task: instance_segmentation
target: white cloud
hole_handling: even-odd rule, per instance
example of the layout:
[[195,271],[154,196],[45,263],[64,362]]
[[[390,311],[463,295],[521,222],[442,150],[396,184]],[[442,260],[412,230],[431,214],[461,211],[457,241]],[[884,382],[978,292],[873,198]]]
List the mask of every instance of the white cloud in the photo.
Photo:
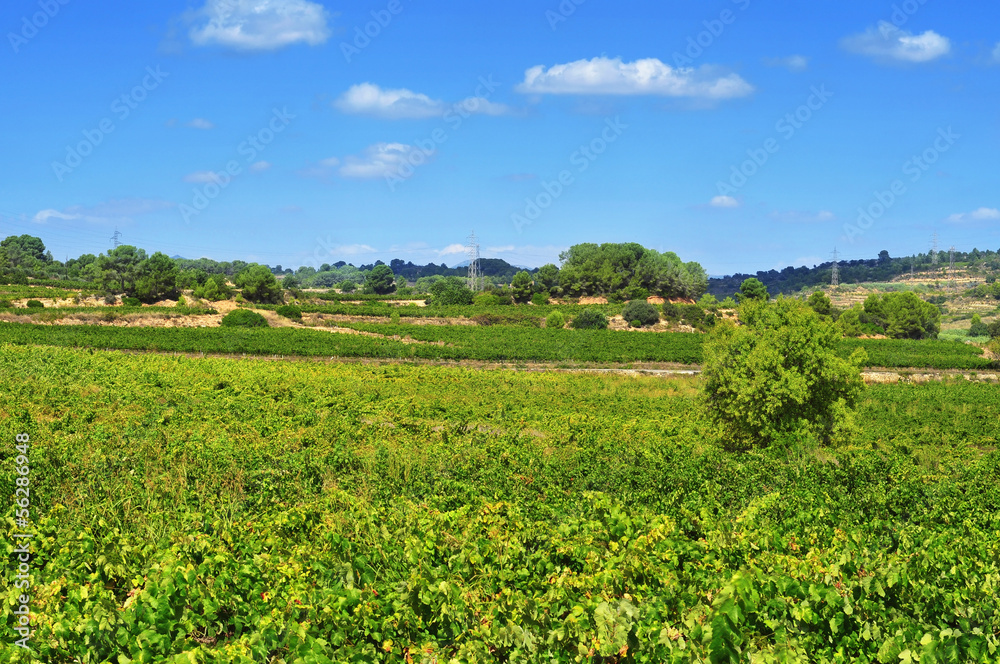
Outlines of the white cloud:
[[590,60],[580,60],[566,64],[557,64],[547,69],[541,65],[527,69],[524,81],[516,88],[523,93],[560,94],[638,95],[653,95],[673,97],[691,97],[707,99],[722,99],[747,96],[755,89],[736,73],[722,74],[715,67],[703,66],[699,68],[674,68],[655,58],[643,59],[627,63],[618,58],[597,57]]
[[433,99],[426,95],[403,88],[395,89],[384,89],[373,83],[368,82],[352,86],[333,103],[334,107],[347,114],[364,115],[394,120],[403,119],[421,119],[443,116],[451,107],[472,114],[478,114],[496,116],[512,114],[512,109],[503,104],[492,102],[483,97],[470,97],[451,106],[442,101]]
[[502,253],[513,253],[517,248],[513,245],[504,245],[506,246],[492,247],[488,247],[486,250],[487,253],[501,254]]
[[740,202],[733,197],[720,195],[713,198],[709,204],[711,207],[722,208],[736,208],[740,206]]
[[1000,43],[997,44],[992,53],[993,61],[1000,64]]
[[193,43],[200,46],[215,44],[242,51],[264,51],[275,50],[299,42],[315,46],[326,41],[331,34],[327,24],[328,14],[321,4],[304,0],[207,0],[203,8],[187,15],[194,24],[189,33]]
[[974,211],[967,213],[959,213],[950,215],[946,220],[952,223],[959,223],[971,221],[983,221],[1000,220],[1000,209],[982,207]]
[[426,95],[413,92],[406,89],[383,89],[373,83],[363,83],[350,87],[333,105],[344,113],[375,116],[389,119],[424,118],[439,116],[445,111],[444,103],[432,99]]
[[78,220],[96,224],[127,223],[133,221],[134,217],[174,208],[176,203],[155,199],[129,198],[127,199],[113,199],[90,206],[71,206],[61,211],[53,209],[44,209],[35,214],[32,221],[42,224],[46,223],[51,219],[70,221]]
[[184,182],[188,183],[197,184],[217,183],[220,182],[222,178],[216,173],[212,171],[198,171],[186,175],[182,178]]
[[796,73],[804,71],[808,68],[809,61],[807,57],[800,55],[792,55],[787,57],[768,58],[764,58],[764,62],[767,66],[774,67],[781,67]]
[[436,252],[440,256],[444,256],[460,254],[465,254],[467,251],[467,246],[460,244],[452,244]]
[[250,172],[257,173],[265,171],[271,168],[271,163],[262,160],[251,164],[249,168]]
[[202,130],[209,130],[214,128],[216,126],[208,120],[201,118],[196,118],[186,124],[187,127]]
[[343,177],[362,179],[368,179],[381,178],[398,174],[402,166],[407,163],[410,156],[414,150],[413,146],[397,143],[379,143],[369,147],[359,156],[352,155],[344,158],[343,163],[337,173]]
[[890,23],[883,21],[877,27],[869,28],[866,32],[848,37],[842,40],[842,47],[853,53],[869,56],[879,60],[913,63],[921,63],[928,62],[948,54],[952,48],[950,40],[931,30],[918,35],[900,29]]
[[42,224],[46,223],[49,219],[54,218],[64,220],[73,220],[81,217],[78,215],[69,215],[53,209],[46,209],[38,212],[32,219],[33,222]]
[[343,245],[331,248],[330,250],[331,254],[344,255],[348,256],[357,255],[361,255],[377,253],[378,249],[365,244],[354,244],[350,245]]

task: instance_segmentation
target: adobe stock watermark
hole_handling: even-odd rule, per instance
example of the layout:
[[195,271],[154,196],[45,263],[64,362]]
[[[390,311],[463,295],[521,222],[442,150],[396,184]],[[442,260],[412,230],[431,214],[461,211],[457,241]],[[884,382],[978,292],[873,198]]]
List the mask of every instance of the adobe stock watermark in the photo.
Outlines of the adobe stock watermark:
[[[512,213],[511,219],[518,234],[522,233],[524,227],[532,224],[540,218],[544,212],[554,204],[576,180],[573,169],[564,169],[551,181],[543,181],[541,186],[543,191],[534,196],[525,198],[525,206],[522,213]],[[629,125],[622,123],[619,115],[613,119],[609,118],[605,119],[605,125],[598,136],[572,153],[569,158],[570,164],[575,167],[577,175],[583,173],[620,138]]]
[[[731,9],[722,9],[717,18],[701,22],[705,29],[688,38],[686,47],[683,52],[676,51],[672,54],[674,66],[678,68],[691,67],[697,59],[703,55],[724,33],[728,27],[736,22],[738,14]],[[732,4],[737,5],[740,11],[745,11],[751,6],[751,0],[731,0]]]
[[894,30],[902,28],[929,0],[905,0],[892,6],[893,11],[889,21],[880,21],[879,28],[881,34],[883,38],[888,38]]
[[[115,121],[110,117],[105,117],[97,123],[97,127],[82,130],[84,139],[75,145],[66,145],[66,158],[61,161],[54,161],[51,165],[55,176],[60,183],[71,173],[104,142],[105,138],[116,130]],[[138,85],[134,86],[131,90],[115,98],[110,105],[110,110],[119,121],[125,121],[170,74],[162,71],[159,65],[155,67],[146,67],[146,74]]]
[[[191,218],[198,215],[209,207],[210,203],[214,200],[232,183],[233,179],[244,172],[244,167],[238,159],[230,159],[221,171],[211,173],[209,181],[193,189],[191,204],[179,204],[179,211],[187,225]],[[250,135],[236,147],[236,153],[243,157],[248,165],[256,164],[257,158],[296,117],[284,108],[280,110],[274,108],[270,119],[266,125],[255,133]]]
[[557,30],[558,25],[568,20],[576,12],[577,8],[585,4],[588,0],[562,0],[555,10],[546,10],[545,17],[553,31]]
[[[882,217],[909,191],[903,179],[897,178],[890,183],[888,189],[874,191],[874,201],[866,206],[858,207],[858,218],[854,224],[845,224],[843,228],[849,242],[853,244],[856,238],[862,235],[868,230]],[[904,162],[901,168],[903,175],[908,177],[910,184],[918,182],[929,169],[947,152],[948,152],[962,136],[953,132],[952,126],[945,129],[939,128],[932,145]]]
[[[732,165],[728,181],[717,181],[718,196],[732,197],[756,175],[781,148],[781,142],[773,136],[765,140],[760,147],[747,149],[748,158],[738,166]],[[776,122],[774,129],[787,144],[828,102],[834,95],[824,84],[818,87],[812,86],[806,101],[792,112],[788,113]]]
[[[397,163],[384,177],[391,192],[395,192],[397,187],[412,177],[419,167],[427,163],[429,159],[437,153],[438,147],[446,142],[451,134],[443,127],[438,127],[425,137],[414,141],[414,148],[408,152],[401,163]],[[451,106],[442,115],[442,120],[451,131],[456,131],[474,114],[478,112],[481,104],[489,103],[489,99],[500,85],[491,74],[486,77],[480,77],[473,95]]]
[[390,0],[384,9],[370,11],[373,20],[369,21],[362,26],[356,26],[354,30],[354,39],[350,42],[341,41],[340,49],[349,65],[355,56],[360,55],[362,51],[370,46],[373,40],[380,36],[384,30],[390,26],[396,16],[402,13],[404,7],[401,0]]
[[30,569],[31,555],[30,543],[32,536],[28,531],[30,523],[30,466],[29,459],[30,437],[26,432],[15,435],[14,458],[15,490],[14,494],[15,520],[18,532],[14,532],[15,545],[9,559],[16,564],[13,587],[22,592],[13,602],[14,630],[22,637],[14,641],[15,646],[29,650],[29,640],[32,636],[29,591],[31,587]]
[[14,53],[18,54],[22,46],[27,45],[29,41],[38,35],[40,31],[48,25],[50,20],[58,15],[62,6],[69,4],[70,0],[39,0],[38,7],[41,9],[30,16],[22,16],[20,32],[9,32],[7,36]]

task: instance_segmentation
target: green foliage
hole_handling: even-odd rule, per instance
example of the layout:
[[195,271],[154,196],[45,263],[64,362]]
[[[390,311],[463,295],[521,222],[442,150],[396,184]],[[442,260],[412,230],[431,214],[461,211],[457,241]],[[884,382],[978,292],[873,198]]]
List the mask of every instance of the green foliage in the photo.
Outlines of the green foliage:
[[281,305],[275,310],[278,315],[291,320],[300,321],[302,320],[302,311],[300,307],[295,305]]
[[[815,453],[795,448],[732,455],[702,442],[706,422],[696,414],[696,382],[635,376],[488,372],[439,367],[250,362],[0,346],[0,389],[17,421],[4,422],[4,435],[31,433],[34,661],[361,662],[670,662],[995,662],[1000,621],[996,608],[1000,456],[983,450],[1000,438],[998,386],[967,383],[873,386],[858,415],[869,423],[849,448]],[[15,474],[0,473],[0,494],[13,495]],[[6,519],[4,538],[14,543],[15,524]]]
[[668,321],[673,322],[679,321],[681,317],[681,310],[679,306],[668,301],[662,305],[663,318]]
[[531,299],[533,292],[533,279],[531,274],[523,270],[515,274],[511,283],[511,293],[515,302],[524,303]]
[[246,309],[235,309],[222,318],[221,327],[233,327],[250,328],[269,327],[267,320],[259,313]]
[[11,300],[7,299],[0,299],[0,309],[7,309],[12,308],[13,305]]
[[472,305],[476,294],[468,288],[466,280],[459,277],[447,277],[436,281],[428,288],[431,296],[431,303],[437,306],[462,305]]
[[287,274],[281,280],[280,284],[284,289],[289,290],[298,289],[301,285],[300,280],[293,274]]
[[816,291],[811,294],[807,301],[808,306],[814,310],[818,314],[826,316],[831,315],[833,310],[832,304],[830,298],[822,291]]
[[736,295],[737,301],[741,304],[750,300],[766,301],[770,298],[767,289],[759,279],[755,278],[747,278],[741,285],[740,290]]
[[701,307],[705,309],[713,309],[719,306],[719,302],[715,296],[710,293],[706,293],[698,300],[697,304]]
[[974,337],[980,337],[989,336],[989,326],[983,322],[978,314],[974,314],[971,321],[971,325],[967,336]]
[[368,274],[365,281],[365,289],[380,295],[394,292],[396,288],[395,277],[391,268],[387,265],[376,265]]
[[346,280],[339,283],[337,287],[341,292],[346,293],[353,293],[357,288],[357,284],[352,281]]
[[738,304],[731,296],[726,296],[719,304],[720,309],[733,309],[737,308]]
[[546,328],[551,329],[561,329],[565,327],[566,321],[565,316],[561,313],[557,311],[554,311],[548,315],[546,319]]
[[139,298],[129,297],[122,297],[122,305],[125,306],[136,307],[141,306],[142,302]]
[[565,294],[574,297],[585,295],[607,295],[620,301],[644,297],[651,293],[666,297],[698,298],[706,291],[708,282],[707,274],[698,263],[684,263],[672,252],[660,253],[635,243],[616,244],[612,243],[600,244],[586,243],[575,245],[559,256],[563,264],[558,273],[560,287]]
[[997,319],[988,325],[987,330],[987,334],[992,339],[1000,338],[1000,319]]
[[609,322],[604,314],[594,309],[587,309],[577,316],[571,321],[571,326],[576,329],[581,330],[590,330],[607,329]]
[[934,305],[919,298],[914,292],[899,293],[873,294],[864,301],[863,310],[859,315],[860,323],[877,326],[889,337],[897,339],[916,339],[935,338],[940,330],[940,311]]
[[716,325],[705,348],[704,373],[707,411],[725,444],[733,449],[744,450],[794,440],[814,439],[824,445],[850,432],[854,409],[862,389],[860,370],[866,360],[862,350],[846,361],[836,353],[840,335],[831,323],[821,320],[816,313],[794,300],[781,298],[774,305],[751,297],[740,309],[740,326],[727,322]]
[[540,292],[555,296],[560,289],[559,268],[555,265],[550,263],[542,266],[535,275],[535,283]]
[[166,255],[160,252],[156,252],[151,256],[143,260],[136,266],[133,285],[129,291],[136,298],[147,303],[151,303],[176,293],[178,274],[176,263]]
[[624,307],[622,313],[623,318],[631,323],[635,327],[654,325],[660,322],[660,316],[656,307],[643,300],[634,300],[627,303]]
[[212,301],[216,301],[227,300],[231,298],[234,291],[229,285],[224,274],[214,274],[207,276],[203,283],[193,289],[193,296]]
[[281,303],[283,299],[282,289],[271,270],[263,265],[254,264],[247,267],[236,275],[234,281],[235,285],[242,290],[242,295],[247,301],[263,303]]
[[549,301],[549,296],[547,292],[540,292],[534,294],[531,299],[533,304],[537,306],[543,306],[548,305]]
[[177,301],[176,307],[180,308],[188,306],[187,305],[187,301],[184,295],[180,295]]
[[44,304],[39,300],[31,299],[26,302],[26,308],[44,308]]

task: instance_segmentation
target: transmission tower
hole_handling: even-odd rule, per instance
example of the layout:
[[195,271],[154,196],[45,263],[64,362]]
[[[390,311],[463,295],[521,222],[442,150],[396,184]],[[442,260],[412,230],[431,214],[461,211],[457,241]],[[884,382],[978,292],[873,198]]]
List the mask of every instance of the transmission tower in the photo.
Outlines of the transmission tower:
[[480,268],[480,246],[473,230],[468,239],[468,245],[467,250],[469,258],[468,276],[469,288],[474,291],[481,291],[481,286],[482,276]]
[[833,262],[831,280],[831,286],[835,287],[839,286],[839,271],[838,252],[835,247],[833,254]]
[[120,240],[121,234],[116,226],[115,232],[110,239],[112,242],[115,249],[120,245]]
[[935,232],[933,236],[933,245],[931,258],[932,260],[932,265],[936,266],[939,262],[939,241],[937,232]]
[[949,250],[949,274],[953,274],[952,273],[954,269],[955,255],[955,247],[951,246]]

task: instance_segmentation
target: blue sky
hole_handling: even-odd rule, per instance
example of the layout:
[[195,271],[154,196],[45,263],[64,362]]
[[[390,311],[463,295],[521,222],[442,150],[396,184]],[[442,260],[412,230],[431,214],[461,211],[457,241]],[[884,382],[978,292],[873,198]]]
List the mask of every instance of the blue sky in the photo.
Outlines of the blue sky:
[[59,259],[106,250],[116,226],[124,242],[173,255],[249,260],[293,266],[345,260],[357,264],[393,259],[455,264],[463,260],[466,237],[475,229],[484,255],[534,267],[556,259],[572,243],[633,241],[701,262],[712,275],[820,263],[836,248],[847,259],[927,251],[936,231],[943,248],[1000,248],[1000,192],[996,157],[1000,141],[1000,9],[995,2],[953,0],[768,2],[739,0],[610,3],[605,0],[472,2],[393,0],[341,3],[303,0],[215,0],[89,3],[78,0],[6,0],[2,11],[0,234],[39,234]]

